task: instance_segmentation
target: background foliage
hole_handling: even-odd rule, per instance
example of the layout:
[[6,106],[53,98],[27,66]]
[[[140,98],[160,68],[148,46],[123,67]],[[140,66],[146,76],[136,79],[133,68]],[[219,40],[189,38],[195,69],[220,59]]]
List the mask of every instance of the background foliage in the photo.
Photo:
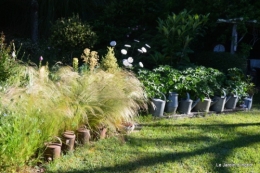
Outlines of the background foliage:
[[[39,44],[36,50],[34,46],[27,46],[26,50],[30,55],[29,59],[37,63],[40,54],[49,47],[52,46],[45,41],[50,35],[50,29],[52,24],[59,18],[69,18],[74,14],[78,14],[81,20],[90,24],[94,31],[98,36],[98,43],[93,47],[103,56],[106,52],[106,47],[111,40],[116,40],[119,45],[138,39],[141,41],[148,41],[152,48],[151,55],[158,61],[147,61],[148,66],[150,67],[166,63],[163,59],[167,60],[167,56],[163,51],[163,41],[159,35],[157,28],[158,24],[157,22],[158,18],[164,20],[169,15],[173,13],[177,14],[184,10],[190,11],[192,15],[206,15],[210,13],[207,24],[207,29],[203,38],[194,38],[189,48],[195,52],[212,51],[216,44],[223,44],[229,52],[232,25],[225,23],[216,23],[217,19],[221,18],[226,19],[244,17],[244,22],[241,22],[238,27],[238,37],[241,38],[244,36],[241,43],[247,43],[252,49],[250,51],[252,55],[256,52],[252,40],[257,39],[259,30],[259,24],[247,24],[247,20],[259,20],[259,13],[260,2],[252,0],[247,1],[243,0],[235,1],[227,1],[222,0],[211,3],[204,0],[196,1],[164,0],[159,2],[154,0],[150,1],[140,0],[108,0],[89,1],[79,0],[69,0],[65,2],[60,0],[38,0],[39,31],[40,37],[39,43],[46,43],[41,46]],[[0,29],[6,33],[8,39],[19,38],[30,38],[31,18],[31,0],[26,0],[22,3],[17,0],[2,0],[0,3]],[[55,49],[44,54],[53,57],[50,59],[62,60],[62,56]],[[242,48],[238,47],[238,54],[243,53]],[[32,47],[34,53],[37,49],[37,53],[32,54],[30,47]],[[116,54],[119,49],[115,49]],[[19,25],[19,29],[15,26]]]
[[[73,15],[73,16],[66,19],[64,18],[59,19],[53,24],[51,28],[50,43],[53,46],[50,48],[54,49],[59,50],[60,54],[58,55],[65,57],[62,62],[67,62],[65,63],[71,62],[73,57],[78,55],[84,48],[89,47],[87,48],[92,48],[95,44],[97,42],[97,38],[96,34],[92,29],[90,25],[85,22],[82,22],[78,15]],[[70,55],[69,57],[67,56],[66,58],[66,55]]]
[[247,69],[247,60],[243,55],[235,54],[231,54],[227,52],[205,52],[207,51],[199,53],[194,54],[193,58],[191,58],[194,63],[202,65],[208,67],[214,68],[219,70],[223,72],[228,72],[226,71],[230,68],[236,67],[242,69],[245,73]]

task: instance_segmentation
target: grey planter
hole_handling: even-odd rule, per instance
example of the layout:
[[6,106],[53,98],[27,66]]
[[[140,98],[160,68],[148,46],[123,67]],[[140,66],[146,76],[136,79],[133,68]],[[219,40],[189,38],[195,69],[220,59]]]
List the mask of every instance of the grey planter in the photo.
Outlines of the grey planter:
[[194,100],[191,100],[189,95],[187,92],[187,99],[183,100],[181,100],[178,107],[178,111],[183,114],[191,114],[191,111],[196,105],[199,101],[199,99],[194,102],[192,101]]
[[164,100],[157,98],[152,99],[150,109],[150,113],[154,116],[163,116],[164,111],[166,102],[166,98],[164,94],[160,93],[163,95]]
[[178,94],[174,92],[169,92],[171,93],[168,93],[167,101],[166,103],[165,112],[168,113],[173,113],[175,114],[178,107]]
[[224,110],[225,105],[226,103],[230,98],[229,96],[227,99],[226,94],[227,93],[223,90],[224,95],[220,97],[218,96],[216,96],[212,99],[213,101],[211,104],[210,110],[214,111],[218,113],[223,112]]
[[209,110],[211,103],[211,99],[204,99],[203,101],[199,101],[196,105],[193,110],[196,112],[209,112]]
[[250,110],[252,106],[253,100],[253,96],[245,98],[244,99],[244,103],[247,109]]
[[226,103],[225,106],[226,109],[235,109],[238,101],[238,96],[236,95],[232,96],[230,98]]

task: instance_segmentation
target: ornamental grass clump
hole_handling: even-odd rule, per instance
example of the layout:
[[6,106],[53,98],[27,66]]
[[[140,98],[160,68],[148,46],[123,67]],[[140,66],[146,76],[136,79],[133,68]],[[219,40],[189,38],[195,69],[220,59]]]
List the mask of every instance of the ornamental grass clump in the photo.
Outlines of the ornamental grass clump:
[[139,81],[135,77],[132,73],[124,71],[120,71],[108,74],[104,71],[100,71],[93,76],[95,85],[92,86],[95,88],[91,89],[98,93],[98,101],[99,106],[102,111],[100,117],[95,115],[89,116],[89,125],[93,128],[97,127],[102,126],[108,127],[110,130],[115,132],[119,128],[120,128],[123,122],[132,121],[134,116],[137,115],[139,109],[145,107],[144,92]]
[[[146,107],[146,101],[144,97],[144,92],[141,84],[131,72],[120,70],[111,73],[98,69],[94,71],[86,71],[80,74],[71,67],[61,67],[54,72],[50,72],[46,66],[41,66],[40,69],[27,66],[23,66],[20,73],[25,75],[23,79],[14,81],[0,92],[0,142],[1,146],[0,151],[0,171],[7,170],[11,172],[37,158],[42,158],[45,147],[44,143],[49,142],[50,138],[56,136],[60,136],[66,130],[76,130],[82,125],[86,125],[91,131],[91,133],[98,134],[101,127],[107,127],[112,134],[122,127],[123,122],[133,121],[134,116],[138,114],[139,109]],[[54,81],[50,76],[56,76]],[[24,83],[24,85],[19,84]]]
[[0,93],[1,100],[0,131],[0,141],[1,145],[0,154],[0,170],[7,170],[11,172],[22,166],[30,161],[34,158],[41,157],[44,149],[44,142],[46,142],[50,136],[58,135],[61,130],[64,129],[63,124],[64,119],[66,116],[59,112],[56,107],[60,97],[59,91],[54,83],[49,80],[45,80],[44,77],[47,77],[47,70],[42,70],[38,71],[31,67],[24,67],[25,73],[29,81],[26,86],[21,86],[14,84],[8,87]]

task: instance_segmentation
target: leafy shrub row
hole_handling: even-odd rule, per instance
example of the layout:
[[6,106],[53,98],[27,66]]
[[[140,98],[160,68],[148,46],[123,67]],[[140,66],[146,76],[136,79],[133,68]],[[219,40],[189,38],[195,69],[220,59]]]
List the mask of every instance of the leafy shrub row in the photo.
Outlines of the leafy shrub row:
[[182,97],[186,96],[187,91],[194,98],[198,98],[202,99],[206,97],[209,97],[217,95],[221,95],[223,90],[230,94],[237,94],[241,97],[243,97],[254,93],[254,85],[251,83],[250,78],[247,78],[241,69],[235,68],[231,68],[227,70],[227,73],[224,73],[216,69],[211,68],[207,68],[203,66],[198,66],[185,68],[181,70],[175,69],[169,66],[165,65],[166,66],[160,66],[152,70],[153,71],[142,69],[144,70],[139,70],[138,75],[139,80],[142,82],[149,97],[151,98],[156,97],[159,92],[167,94],[170,92],[176,92]]

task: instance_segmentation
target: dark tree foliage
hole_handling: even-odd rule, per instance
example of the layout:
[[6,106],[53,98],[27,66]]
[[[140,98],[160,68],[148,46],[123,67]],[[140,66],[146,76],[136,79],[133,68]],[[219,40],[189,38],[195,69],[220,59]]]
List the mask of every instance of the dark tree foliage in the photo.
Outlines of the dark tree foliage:
[[[177,14],[185,9],[189,11],[193,14],[204,15],[210,13],[206,31],[204,37],[196,37],[190,46],[194,52],[208,51],[212,51],[216,44],[222,44],[226,47],[226,51],[229,51],[231,36],[232,24],[224,23],[216,23],[217,19],[229,19],[243,17],[244,21],[238,24],[238,37],[243,38],[239,44],[237,53],[242,53],[250,51],[254,52],[254,45],[259,46],[258,40],[259,24],[250,24],[246,22],[249,20],[255,20],[260,21],[260,1],[254,0],[220,0],[216,1],[200,0],[137,0],[45,0],[37,0],[39,5],[38,18],[39,40],[47,39],[49,37],[51,25],[58,19],[62,17],[67,18],[75,14],[79,15],[82,20],[90,23],[99,38],[98,43],[94,49],[101,52],[106,50],[106,47],[111,40],[116,40],[119,46],[136,39],[150,43],[154,52],[162,50],[161,43],[162,38],[158,35],[157,22],[158,18],[166,19],[168,15],[173,13]],[[31,38],[31,0],[0,0],[0,31],[4,32],[7,38],[14,38],[23,37]],[[243,46],[242,42],[250,45]],[[245,50],[251,46],[253,49]]]

